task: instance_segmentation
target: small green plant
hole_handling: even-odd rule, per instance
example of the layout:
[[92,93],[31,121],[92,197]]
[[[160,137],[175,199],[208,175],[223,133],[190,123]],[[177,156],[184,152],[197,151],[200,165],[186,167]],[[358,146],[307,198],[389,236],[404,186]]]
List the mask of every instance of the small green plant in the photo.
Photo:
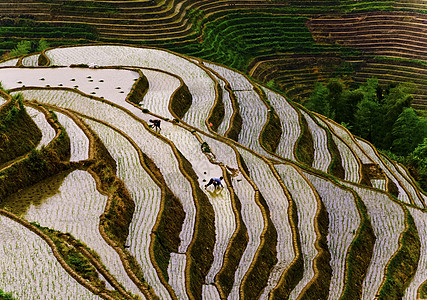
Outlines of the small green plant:
[[201,28],[205,14],[203,10],[195,9],[190,9],[188,14],[188,18],[193,25],[194,29],[194,30],[196,33],[200,33],[201,29]]
[[39,40],[38,45],[36,50],[37,52],[41,52],[46,49],[50,47],[49,46],[48,42],[44,39],[43,38]]
[[47,163],[45,162],[47,161],[42,158],[41,152],[35,149],[32,149],[28,158],[30,162],[30,168],[35,171],[37,171],[45,169]]
[[13,50],[9,52],[8,56],[11,57],[28,54],[31,50],[32,44],[31,46],[31,41],[22,41],[17,44],[17,45]]
[[16,300],[15,296],[14,298],[11,292],[4,292],[1,288],[0,290],[0,299],[5,300]]

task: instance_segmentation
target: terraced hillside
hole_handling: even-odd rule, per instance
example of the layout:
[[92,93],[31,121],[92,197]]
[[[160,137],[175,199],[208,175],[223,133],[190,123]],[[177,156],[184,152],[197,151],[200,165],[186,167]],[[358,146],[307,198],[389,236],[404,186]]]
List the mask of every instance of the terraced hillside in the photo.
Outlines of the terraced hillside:
[[[37,42],[42,38],[52,46],[93,42],[131,44],[160,47],[223,64],[241,71],[259,81],[281,90],[294,100],[304,101],[313,90],[315,81],[326,82],[330,77],[342,76],[348,84],[364,82],[372,76],[378,77],[383,85],[393,82],[414,82],[418,88],[413,107],[424,109],[427,102],[426,83],[425,29],[427,5],[426,1],[403,0],[375,1],[367,0],[291,1],[243,0],[224,1],[156,0],[88,1],[74,0],[55,1],[47,0],[0,0],[0,50],[4,52],[14,48],[22,40]],[[35,42],[29,51],[38,51]]]
[[[0,216],[2,224],[0,288],[20,299],[48,299],[73,297],[83,299],[414,299],[427,297],[427,233],[425,224],[427,195],[417,187],[405,168],[380,153],[369,143],[350,134],[345,128],[322,116],[309,111],[268,88],[225,66],[159,49],[108,45],[51,48],[39,54],[0,63],[0,79],[5,90],[0,92],[0,154]],[[210,179],[222,177],[222,187],[205,186]],[[160,120],[160,129],[153,127],[153,120]]]

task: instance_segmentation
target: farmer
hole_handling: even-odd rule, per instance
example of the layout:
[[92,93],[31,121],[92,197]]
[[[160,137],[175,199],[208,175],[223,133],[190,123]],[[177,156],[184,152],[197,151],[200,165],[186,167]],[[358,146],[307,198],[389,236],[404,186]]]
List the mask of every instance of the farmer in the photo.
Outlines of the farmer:
[[224,187],[223,186],[221,182],[221,180],[224,178],[222,176],[218,178],[211,178],[209,182],[205,185],[205,189],[212,184],[213,185],[215,189],[220,187]]
[[160,133],[161,128],[160,127],[160,123],[161,121],[157,119],[155,120],[150,119],[149,122],[150,122],[154,125],[149,125],[152,129],[154,126],[154,128],[157,132],[157,128],[158,129]]

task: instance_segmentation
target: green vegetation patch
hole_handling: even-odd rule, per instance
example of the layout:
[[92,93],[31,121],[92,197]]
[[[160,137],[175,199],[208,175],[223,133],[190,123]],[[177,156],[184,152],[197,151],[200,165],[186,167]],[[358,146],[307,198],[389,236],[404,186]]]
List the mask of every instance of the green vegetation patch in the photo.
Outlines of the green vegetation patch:
[[395,255],[390,261],[386,270],[386,278],[380,290],[378,299],[399,299],[403,297],[405,289],[415,274],[420,256],[420,242],[417,229],[413,219],[407,208],[403,208],[405,212],[406,227],[400,238],[400,245],[399,249]]
[[311,166],[314,160],[314,146],[312,136],[310,131],[308,125],[307,121],[303,115],[300,115],[301,121],[300,120],[301,128],[301,134],[297,141],[296,146],[296,155],[299,161],[307,165]]
[[12,101],[4,106],[3,105],[0,111],[0,165],[27,153],[34,148],[38,144],[42,137],[42,134],[40,130],[28,114],[23,104],[23,99],[22,95],[18,94],[12,97]]
[[213,107],[210,116],[209,116],[207,121],[212,130],[216,132],[221,124],[224,118],[225,112],[224,104],[223,99],[223,91],[222,89],[218,87],[217,92],[218,90],[218,98]]
[[288,52],[315,52],[324,51],[325,46],[319,46],[315,44],[310,32],[305,25],[306,17],[302,17],[285,15],[280,15],[281,9],[271,9],[269,10],[257,10],[249,12],[246,10],[237,10],[227,14],[221,13],[212,15],[204,19],[205,22],[200,43],[192,43],[182,47],[177,48],[171,47],[171,49],[181,53],[203,58],[223,64],[241,70],[245,70],[252,58],[257,56]]
[[4,292],[1,288],[0,290],[0,299],[5,300],[17,300],[17,298],[13,297],[13,293],[11,292]]
[[316,223],[319,234],[319,237],[316,241],[316,248],[319,252],[314,261],[314,268],[317,272],[316,280],[310,282],[306,287],[302,293],[299,299],[307,299],[307,300],[315,298],[316,299],[327,299],[329,294],[329,286],[331,281],[332,275],[332,269],[330,264],[331,256],[328,245],[327,239],[329,224],[329,219],[327,211],[325,207],[322,202],[319,211],[316,217],[317,225]]
[[176,90],[171,99],[170,106],[170,108],[175,115],[180,119],[182,119],[187,111],[190,109],[192,102],[192,96],[188,88],[185,84],[181,85],[178,90]]
[[[219,285],[221,289],[221,293],[224,298],[227,298],[231,291],[233,286],[236,271],[239,265],[242,256],[247,246],[249,239],[247,231],[247,227],[245,226],[241,212],[241,203],[237,196],[233,190],[233,194],[231,195],[235,209],[238,212],[237,217],[239,221],[239,226],[233,235],[231,239],[225,254],[226,259],[221,269],[216,276],[215,280]],[[227,185],[232,185],[230,175],[227,173],[228,180]]]
[[367,210],[364,204],[361,200],[359,196],[354,193],[356,197],[356,203],[359,213],[361,216],[361,223],[355,237],[352,242],[349,249],[346,260],[345,275],[345,283],[344,290],[339,300],[349,299],[347,300],[356,299],[360,299],[362,295],[362,291],[363,281],[366,275],[372,256],[376,238],[367,213]]
[[426,298],[427,300],[427,281],[425,281],[420,287],[418,291],[420,298],[422,299]]
[[328,170],[329,173],[338,178],[343,179],[345,178],[345,171],[342,165],[342,161],[341,157],[340,152],[334,140],[333,140],[331,132],[328,130],[326,130],[327,136],[328,146],[328,150],[330,151],[332,159]]
[[304,268],[304,260],[301,247],[301,239],[300,234],[298,228],[298,213],[296,205],[292,198],[290,202],[288,213],[290,220],[292,231],[293,236],[294,234],[294,248],[296,253],[296,257],[282,275],[278,284],[271,292],[271,299],[287,299],[292,290],[297,286],[299,281],[303,278]]
[[69,1],[65,0],[60,2],[53,0],[41,0],[41,2],[48,4],[52,4],[51,9],[54,14],[60,14],[58,13],[64,14],[72,12],[79,12],[83,14],[94,13],[98,13],[96,12],[103,13],[114,14],[120,12],[118,8],[111,2],[87,1]]
[[189,281],[187,284],[187,292],[196,299],[202,299],[202,285],[204,284],[204,280],[209,271],[214,259],[213,255],[213,251],[215,243],[215,213],[205,193],[201,190],[197,180],[197,175],[193,169],[190,162],[179,152],[179,160],[182,162],[183,168],[193,182],[194,186],[193,195],[196,208],[196,214],[195,227],[193,239],[188,248],[187,252],[190,256],[186,269],[186,274],[190,276]]
[[268,115],[267,119],[268,119],[265,127],[261,134],[261,142],[266,149],[274,154],[280,142],[280,138],[282,133],[282,128],[279,116],[271,106],[268,111]]
[[173,252],[177,253],[181,241],[179,237],[185,217],[185,213],[179,200],[168,187],[159,169],[149,157],[143,154],[143,161],[158,181],[162,189],[162,196],[164,203],[163,210],[160,215],[159,222],[153,232],[154,236],[153,249],[155,255],[154,258],[162,273],[164,278],[168,281],[168,271],[167,271],[170,259],[170,254]]
[[241,289],[245,299],[257,299],[260,295],[267,284],[270,273],[277,262],[277,232],[270,217],[270,212],[266,202],[261,193],[257,192],[259,196],[259,201],[264,208],[268,217],[264,234],[263,239],[261,239],[262,244],[258,249],[252,264],[242,283]]
[[242,127],[242,123],[243,121],[240,112],[240,110],[238,102],[233,93],[230,93],[230,97],[232,104],[233,109],[233,113],[230,119],[230,123],[229,127],[227,131],[224,135],[229,138],[235,141],[238,141],[238,137],[241,131]]
[[116,163],[98,136],[93,131],[89,130],[94,139],[94,159],[95,163],[91,165],[89,169],[95,173],[100,181],[101,185],[99,188],[109,195],[109,207],[100,218],[100,223],[104,228],[109,238],[116,242],[122,246],[125,244],[129,231],[129,225],[132,221],[132,217],[135,209],[135,204],[132,199],[123,182],[116,175]]
[[128,95],[127,100],[137,105],[139,105],[143,99],[143,98],[147,92],[149,87],[149,83],[147,77],[142,73],[143,72],[139,70],[137,71],[140,75],[140,76],[134,84],[131,89],[131,90]]
[[80,23],[47,23],[36,21],[30,17],[26,18],[18,17],[4,17],[0,19],[0,53],[10,52],[7,56],[14,56],[23,55],[34,52],[39,52],[47,48],[49,45],[54,46],[70,44],[77,44],[86,43],[90,41],[96,41],[98,38],[98,34],[95,28],[89,25]]
[[29,155],[22,159],[15,162],[0,172],[0,199],[4,199],[9,195],[19,190],[34,184],[58,173],[59,172],[70,168],[70,165],[65,162],[69,160],[70,154],[70,139],[64,128],[59,124],[56,118],[56,115],[51,112],[52,118],[48,119],[56,128],[59,133],[48,145],[40,150],[32,149]]

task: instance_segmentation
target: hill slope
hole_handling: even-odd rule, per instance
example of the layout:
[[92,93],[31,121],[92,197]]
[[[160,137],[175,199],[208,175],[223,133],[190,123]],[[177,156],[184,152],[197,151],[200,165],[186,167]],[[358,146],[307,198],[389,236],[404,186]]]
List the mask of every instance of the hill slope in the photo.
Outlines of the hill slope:
[[[15,102],[8,93],[2,92],[1,118],[20,102],[42,132],[41,145],[33,144],[28,152],[0,167],[1,217],[6,229],[4,235],[16,240],[31,235],[31,251],[2,238],[3,264],[13,262],[19,272],[19,283],[8,270],[0,275],[0,287],[22,299],[50,298],[66,293],[55,285],[65,276],[76,285],[73,292],[83,299],[134,299],[138,297],[150,299],[314,299],[412,299],[425,297],[427,236],[424,223],[427,196],[417,186],[403,167],[377,152],[371,144],[350,134],[345,128],[322,116],[309,111],[268,88],[253,82],[247,76],[221,65],[159,49],[106,45],[51,48],[41,54],[20,59],[21,67],[14,67],[15,60],[3,62],[0,68],[0,78],[4,87],[16,98],[24,97],[25,101]],[[55,271],[42,289],[35,294],[34,289],[51,268]],[[210,179],[222,176],[222,188],[204,187]],[[35,255],[42,266],[33,269],[30,264]],[[161,120],[160,130],[152,126],[154,120]],[[11,130],[7,138],[13,140],[15,132]]]
[[0,50],[5,51],[12,49],[23,40],[33,41],[33,48],[26,51],[36,51],[38,41],[43,38],[52,46],[93,42],[155,46],[221,63],[239,70],[266,84],[279,88],[295,101],[304,101],[313,90],[315,81],[326,82],[330,77],[342,76],[349,85],[364,82],[372,76],[378,77],[383,85],[394,82],[414,82],[418,88],[414,103],[415,108],[425,109],[426,101],[425,29],[427,4],[423,1],[394,0],[388,1],[373,1],[369,0],[293,1],[242,0],[226,1],[155,0],[121,1],[86,1],[68,0],[57,2],[46,0],[21,0],[13,2],[2,0],[0,4],[1,11],[0,28]]

